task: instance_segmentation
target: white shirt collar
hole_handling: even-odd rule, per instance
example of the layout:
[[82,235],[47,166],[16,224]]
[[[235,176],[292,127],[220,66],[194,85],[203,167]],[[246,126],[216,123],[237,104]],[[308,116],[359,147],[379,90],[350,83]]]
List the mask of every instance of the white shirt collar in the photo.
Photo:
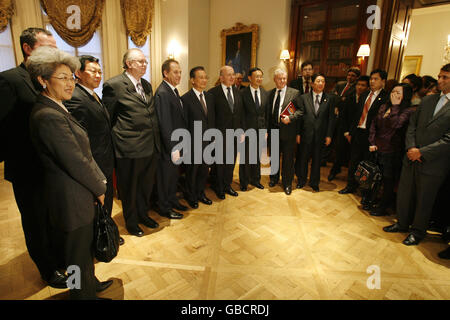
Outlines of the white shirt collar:
[[[229,88],[222,83],[221,84],[222,88],[224,91],[225,92],[229,91],[226,89]],[[231,93],[233,93],[233,86],[228,87],[231,88]]]
[[136,78],[126,71],[125,74],[126,72],[126,74],[130,79],[134,85],[136,87],[138,83],[141,83],[140,78],[138,81]]
[[321,93],[317,93],[313,91],[312,90],[313,96],[314,103],[316,98],[317,97],[314,97],[318,95],[319,97],[319,101],[323,100],[322,99],[323,94],[323,90]]
[[94,95],[94,91],[88,88],[80,83],[77,84],[79,85],[86,90],[89,94]]
[[169,86],[173,91],[177,88],[175,87],[167,81],[166,80],[162,80],[168,85],[169,85]]
[[[450,92],[444,95],[446,96],[449,101],[450,99]],[[445,94],[441,91],[441,93],[440,98]]]
[[281,94],[284,95],[284,94],[287,90],[287,86],[285,86],[281,89],[275,88],[277,93],[280,89],[281,91],[280,95]]
[[200,96],[199,98],[200,94],[202,94],[202,92],[204,97],[204,94],[203,91],[201,92],[194,88],[192,88],[194,92],[200,100]]

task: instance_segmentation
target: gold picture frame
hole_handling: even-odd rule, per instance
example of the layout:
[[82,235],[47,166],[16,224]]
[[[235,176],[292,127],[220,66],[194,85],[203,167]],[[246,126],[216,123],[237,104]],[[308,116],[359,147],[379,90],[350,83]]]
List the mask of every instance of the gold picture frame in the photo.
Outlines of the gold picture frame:
[[255,24],[248,26],[241,23],[236,23],[234,27],[228,29],[224,29],[221,31],[222,45],[222,65],[231,65],[237,74],[237,72],[243,74],[243,83],[248,84],[248,70],[251,68],[256,67],[256,54],[259,41],[259,26]]
[[423,56],[421,55],[416,55],[414,56],[405,56],[403,61],[400,82],[406,76],[410,74],[415,74],[420,77],[421,66],[423,58]]

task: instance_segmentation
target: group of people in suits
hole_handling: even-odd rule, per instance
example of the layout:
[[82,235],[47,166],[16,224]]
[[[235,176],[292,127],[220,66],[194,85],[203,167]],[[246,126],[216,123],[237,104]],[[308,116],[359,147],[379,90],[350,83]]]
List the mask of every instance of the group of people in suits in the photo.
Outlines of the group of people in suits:
[[[425,236],[434,201],[450,170],[450,70],[448,64],[441,69],[437,83],[441,93],[423,99],[417,110],[411,108],[412,91],[408,85],[395,85],[389,93],[385,89],[387,73],[380,69],[373,70],[369,77],[360,75],[359,68],[349,69],[346,83],[337,85],[332,93],[325,92],[326,74],[314,73],[311,61],[301,64],[301,75],[288,86],[286,70],[277,69],[274,74],[275,89],[267,91],[262,87],[263,71],[256,67],[248,71],[249,86],[237,89],[234,69],[224,65],[219,72],[219,84],[207,91],[208,78],[205,68],[200,66],[191,69],[189,75],[192,88],[181,97],[177,87],[181,80],[182,71],[179,62],[170,58],[161,67],[163,80],[154,93],[151,84],[143,78],[149,63],[140,49],[130,49],[122,56],[124,72],[104,82],[102,100],[95,92],[102,79],[102,70],[98,59],[92,56],[73,57],[59,50],[51,33],[43,29],[29,28],[23,32],[20,40],[25,61],[19,67],[0,73],[0,95],[5,103],[0,112],[1,130],[3,147],[1,157],[5,162],[5,178],[11,181],[21,217],[28,250],[42,277],[51,286],[64,289],[67,285],[66,267],[77,264],[81,269],[81,288],[71,288],[71,299],[95,299],[97,293],[109,287],[113,281],[99,281],[95,276],[93,250],[93,224],[96,202],[101,203],[111,214],[113,205],[113,170],[117,178],[118,197],[121,201],[126,229],[132,235],[141,237],[145,234],[138,224],[154,229],[160,225],[148,215],[151,209],[170,219],[181,219],[188,208],[180,203],[177,194],[181,183],[184,197],[191,208],[196,209],[200,203],[211,205],[212,201],[205,194],[208,178],[218,199],[225,199],[225,195],[239,196],[232,186],[238,144],[244,145],[246,155],[239,163],[239,181],[241,191],[247,191],[249,184],[261,190],[261,149],[254,164],[249,161],[250,142],[244,133],[235,135],[232,141],[225,139],[227,130],[265,129],[268,133],[264,137],[257,135],[257,144],[264,138],[269,146],[278,145],[278,152],[269,148],[272,161],[277,157],[282,166],[270,174],[269,187],[275,187],[280,181],[287,196],[291,194],[295,174],[298,190],[307,184],[310,161],[309,185],[315,192],[319,192],[321,161],[335,140],[337,157],[327,180],[333,180],[345,163],[346,147],[350,152],[347,186],[339,194],[354,193],[358,185],[353,176],[359,162],[378,152],[385,177],[381,202],[376,206],[377,191],[363,190],[362,206],[376,216],[384,215],[398,181],[397,211],[400,221],[383,229],[387,232],[402,232],[411,231],[404,243],[408,245],[418,244]],[[213,164],[207,162],[202,155],[209,145],[204,141],[198,146],[193,139],[189,155],[172,135],[175,130],[182,129],[194,136],[200,122],[202,136],[209,129],[218,129],[224,138],[220,148],[223,158]],[[405,151],[403,165],[397,160],[403,157]],[[192,161],[182,162],[187,157]]]

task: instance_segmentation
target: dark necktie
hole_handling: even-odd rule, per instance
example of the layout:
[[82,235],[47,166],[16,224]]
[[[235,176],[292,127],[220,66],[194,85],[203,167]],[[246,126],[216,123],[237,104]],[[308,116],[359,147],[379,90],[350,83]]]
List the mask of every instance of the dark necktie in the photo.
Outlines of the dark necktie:
[[181,98],[177,89],[176,87],[174,90],[174,91],[176,95],[179,100],[181,107],[183,107],[183,104]]
[[303,93],[309,93],[309,81],[307,81],[306,84],[305,88],[305,92]]
[[255,90],[255,104],[257,109],[259,109],[260,106],[260,102],[258,96],[258,92],[259,91]]
[[231,88],[229,87],[227,87],[227,97],[228,103],[232,112],[233,112],[234,108],[234,103],[231,93]]
[[280,119],[279,115],[280,103],[281,99],[280,94],[281,96],[281,90],[278,90],[277,95],[277,97],[275,101],[274,112],[275,120],[276,118],[276,123],[279,123]]
[[205,115],[207,115],[207,108],[203,95],[203,93],[202,93],[198,96],[200,96],[200,101],[202,105],[203,109]]

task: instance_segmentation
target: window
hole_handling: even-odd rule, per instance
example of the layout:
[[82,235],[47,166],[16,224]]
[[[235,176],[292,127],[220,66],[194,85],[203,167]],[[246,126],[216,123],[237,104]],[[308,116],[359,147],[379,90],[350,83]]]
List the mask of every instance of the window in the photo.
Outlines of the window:
[[7,28],[2,32],[0,34],[0,71],[4,71],[16,67],[15,57],[12,39],[10,25],[8,24]]
[[145,79],[150,82],[150,71],[151,67],[150,62],[150,37],[148,36],[145,44],[141,47],[136,46],[132,40],[131,41],[131,37],[128,37],[128,49],[137,48],[141,50],[145,56],[148,62],[146,73],[143,77]]
[[[95,32],[91,40],[85,45],[81,47],[75,48],[68,44],[59,36],[51,25],[47,23],[46,29],[50,31],[53,35],[56,41],[57,47],[62,50],[70,54],[78,57],[82,55],[91,55],[99,59],[99,63],[103,71],[102,56],[102,50],[100,32],[98,31]],[[104,79],[103,78],[98,88],[94,90],[100,98],[102,96],[102,91],[103,83]]]

